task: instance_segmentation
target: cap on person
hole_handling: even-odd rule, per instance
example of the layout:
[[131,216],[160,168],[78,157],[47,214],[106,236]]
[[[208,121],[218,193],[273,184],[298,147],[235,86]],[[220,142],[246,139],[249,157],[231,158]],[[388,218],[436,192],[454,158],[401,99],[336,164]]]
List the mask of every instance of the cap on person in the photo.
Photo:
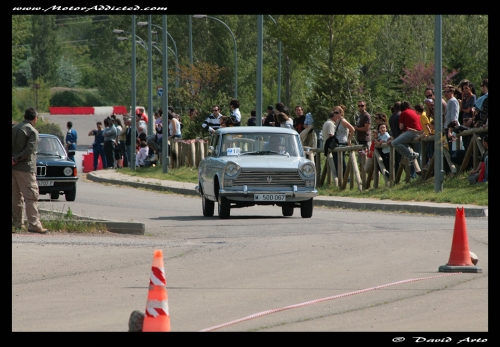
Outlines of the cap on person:
[[275,108],[271,105],[270,105],[266,108],[269,110],[273,110]]

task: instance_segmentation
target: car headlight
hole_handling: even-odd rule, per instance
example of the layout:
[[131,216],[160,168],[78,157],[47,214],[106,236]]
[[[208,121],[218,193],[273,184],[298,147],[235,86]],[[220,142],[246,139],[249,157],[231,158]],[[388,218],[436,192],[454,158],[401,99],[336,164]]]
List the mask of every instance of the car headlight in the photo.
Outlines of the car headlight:
[[73,173],[73,168],[69,167],[65,167],[63,173],[67,176],[71,176]]
[[225,169],[225,174],[228,176],[233,177],[237,175],[240,171],[240,166],[235,163],[231,162],[230,162],[226,164]]
[[303,165],[299,169],[303,176],[304,176],[307,178],[313,177],[315,173],[315,169],[314,167],[311,163],[307,163]]

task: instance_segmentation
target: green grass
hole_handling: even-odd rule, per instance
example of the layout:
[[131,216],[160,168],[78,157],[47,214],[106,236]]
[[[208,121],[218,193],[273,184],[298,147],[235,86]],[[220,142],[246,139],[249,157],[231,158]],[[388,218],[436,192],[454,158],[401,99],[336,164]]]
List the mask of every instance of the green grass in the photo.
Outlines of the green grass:
[[[328,186],[318,187],[319,194],[323,196],[339,196],[357,198],[375,198],[383,200],[386,199],[400,201],[425,201],[442,203],[461,204],[468,204],[486,206],[488,205],[488,183],[471,185],[467,180],[468,173],[463,173],[453,177],[446,177],[443,183],[443,190],[439,192],[435,192],[434,181],[432,177],[425,181],[418,179],[411,180],[408,184],[404,182],[404,172],[403,174],[400,183],[391,187],[385,187],[385,182],[381,176],[378,189],[372,188],[359,192],[355,183],[353,190],[349,190],[349,183],[346,190],[341,191],[333,185]],[[169,169],[167,174],[163,174],[161,165],[155,167],[139,167],[134,171],[128,168],[123,168],[120,172],[132,176],[153,178],[184,182],[198,183],[197,174],[197,168],[183,167],[175,169]]]
[[[40,214],[40,219],[44,228],[48,229],[50,232],[71,233],[85,233],[98,234],[108,232],[105,225],[101,223],[93,221],[80,219],[75,216],[69,206],[66,214],[54,213],[44,213]],[[27,228],[17,229],[12,226],[12,233],[27,232]]]

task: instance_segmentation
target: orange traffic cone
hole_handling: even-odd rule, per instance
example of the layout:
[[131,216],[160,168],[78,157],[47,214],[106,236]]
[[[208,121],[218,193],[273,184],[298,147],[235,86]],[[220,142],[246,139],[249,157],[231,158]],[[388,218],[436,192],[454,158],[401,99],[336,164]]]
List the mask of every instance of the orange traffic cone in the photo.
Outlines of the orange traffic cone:
[[448,263],[445,265],[439,267],[439,272],[482,272],[482,270],[475,267],[471,260],[470,250],[469,249],[465,218],[464,208],[460,209],[456,208],[456,217],[452,242],[452,246]]
[[168,296],[166,288],[166,279],[164,273],[164,268],[163,255],[161,250],[155,250],[153,260],[148,293],[146,310],[143,325],[143,332],[170,332],[170,320],[168,306]]

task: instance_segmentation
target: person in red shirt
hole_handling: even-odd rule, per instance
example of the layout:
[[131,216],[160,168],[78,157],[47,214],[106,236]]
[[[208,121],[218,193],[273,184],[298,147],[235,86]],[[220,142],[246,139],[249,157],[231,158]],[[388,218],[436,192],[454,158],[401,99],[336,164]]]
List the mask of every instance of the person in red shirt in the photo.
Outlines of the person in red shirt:
[[137,108],[136,111],[137,118],[138,116],[140,121],[141,120],[145,121],[146,125],[148,122],[148,117],[146,113],[144,112],[143,112],[142,108]]
[[420,120],[420,117],[412,106],[409,101],[403,101],[401,104],[401,113],[399,119],[399,126],[401,131],[403,131],[398,137],[391,142],[392,145],[403,157],[408,159],[411,164],[414,160],[418,158],[419,153],[410,151],[409,144],[417,137],[422,133],[422,128]]

